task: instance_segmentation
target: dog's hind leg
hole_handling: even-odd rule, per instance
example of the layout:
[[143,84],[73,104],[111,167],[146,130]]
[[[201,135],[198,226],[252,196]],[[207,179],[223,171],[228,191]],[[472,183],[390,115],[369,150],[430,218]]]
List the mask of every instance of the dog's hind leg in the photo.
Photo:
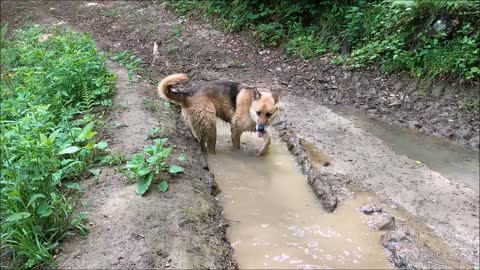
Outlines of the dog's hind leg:
[[201,151],[204,153],[208,152],[207,151],[206,145],[206,141],[204,137],[203,136],[200,140],[199,138],[199,142],[201,147]]

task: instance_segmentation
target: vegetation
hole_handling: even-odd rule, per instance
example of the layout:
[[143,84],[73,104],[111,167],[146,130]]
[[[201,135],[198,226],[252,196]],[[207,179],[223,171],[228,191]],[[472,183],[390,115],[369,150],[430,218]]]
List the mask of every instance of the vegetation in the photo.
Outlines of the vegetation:
[[343,49],[346,56],[338,56],[332,62],[354,68],[377,65],[386,73],[397,72],[404,72],[422,78],[457,79],[471,80],[480,78],[480,54],[479,50],[480,40],[480,5],[479,1],[459,0],[405,0],[401,1],[391,0],[351,0],[321,1],[305,0],[299,1],[289,0],[273,1],[251,0],[235,1],[219,0],[169,0],[169,5],[182,15],[195,14],[203,16],[214,21],[228,31],[250,31],[266,46],[281,46],[286,52],[308,58],[328,53],[338,53]]
[[141,66],[142,60],[142,58],[135,56],[131,51],[127,50],[124,51],[111,54],[110,59],[114,61],[118,62],[125,67],[128,71],[128,77],[130,81],[134,78],[133,77],[143,70]]
[[116,77],[105,67],[105,56],[97,52],[92,38],[88,35],[76,33],[68,29],[35,27],[16,31],[14,39],[5,40],[6,26],[2,27],[0,69],[1,67],[0,149],[1,157],[0,190],[1,262],[9,261],[11,265],[4,265],[0,267],[31,268],[41,265],[53,263],[53,254],[60,241],[75,228],[84,233],[86,229],[82,222],[85,217],[85,213],[73,215],[74,203],[73,197],[68,195],[77,193],[81,188],[75,180],[89,170],[92,175],[100,171],[94,169],[93,165],[99,162],[117,162],[117,157],[104,158],[99,156],[109,145],[105,142],[97,142],[95,129],[100,125],[92,113],[102,111],[97,109],[112,104],[108,98],[113,92]]
[[[133,155],[131,160],[127,164],[125,173],[127,177],[138,181],[136,192],[139,195],[144,195],[151,185],[153,181],[161,178],[161,173],[167,171],[172,174],[183,172],[183,168],[176,165],[171,165],[166,162],[173,149],[173,146],[165,147],[166,138],[161,139],[154,139],[154,144],[145,146],[142,153],[138,153]],[[168,183],[164,180],[162,180],[157,187],[161,192],[166,192],[168,188]],[[159,131],[159,127],[149,132],[149,136],[155,136]]]

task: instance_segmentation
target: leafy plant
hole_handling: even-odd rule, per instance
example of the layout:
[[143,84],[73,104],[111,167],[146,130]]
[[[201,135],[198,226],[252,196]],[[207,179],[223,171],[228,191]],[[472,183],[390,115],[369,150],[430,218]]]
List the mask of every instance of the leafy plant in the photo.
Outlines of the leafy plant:
[[120,12],[118,10],[114,9],[109,9],[103,8],[105,9],[100,9],[100,15],[104,17],[109,17],[116,18],[120,16]]
[[54,264],[53,252],[60,240],[75,230],[86,234],[86,229],[83,223],[85,213],[74,215],[75,200],[65,194],[74,194],[81,190],[80,184],[74,182],[84,171],[88,169],[105,150],[108,144],[97,141],[95,129],[98,125],[89,111],[113,94],[115,75],[105,67],[105,56],[96,51],[94,40],[88,35],[76,33],[68,29],[35,26],[16,31],[14,40],[5,40],[2,27],[1,57],[0,62],[1,72],[0,141],[0,204],[1,250],[11,258],[11,268],[33,268],[42,264]]
[[[153,181],[161,178],[161,172],[168,172],[172,174],[182,173],[184,169],[180,166],[167,164],[167,160],[173,150],[173,146],[165,147],[166,138],[162,139],[155,139],[154,144],[145,146],[142,153],[138,153],[133,155],[131,160],[127,162],[126,168],[127,170],[126,175],[130,178],[136,179],[138,182],[136,192],[139,195],[144,195],[149,188]],[[159,190],[164,192],[168,189],[168,183],[164,180],[160,183]]]
[[127,50],[125,50],[125,51],[112,54],[110,57],[111,60],[118,62],[127,68],[128,72],[128,76],[129,80],[132,80],[135,75],[136,75],[143,70],[141,66],[142,60],[142,58],[135,56],[131,51]]
[[374,65],[380,67],[385,73],[404,72],[420,78],[457,79],[474,80],[480,78],[479,61],[480,27],[478,16],[480,12],[480,2],[476,1],[453,0],[449,1],[429,0],[396,1],[392,0],[373,0],[315,1],[305,0],[297,1],[291,0],[269,1],[247,0],[242,1],[212,0],[205,1],[195,0],[169,0],[167,5],[183,15],[195,14],[204,16],[227,31],[251,31],[261,41],[264,46],[283,47],[287,53],[307,58],[315,57],[327,53],[339,53],[339,44],[346,41],[351,48],[351,57],[346,59],[336,58],[334,63],[346,65],[351,68],[357,68]]
[[182,35],[182,30],[180,26],[181,25],[176,24],[174,26],[173,24],[171,28],[171,32],[174,36],[178,37]]

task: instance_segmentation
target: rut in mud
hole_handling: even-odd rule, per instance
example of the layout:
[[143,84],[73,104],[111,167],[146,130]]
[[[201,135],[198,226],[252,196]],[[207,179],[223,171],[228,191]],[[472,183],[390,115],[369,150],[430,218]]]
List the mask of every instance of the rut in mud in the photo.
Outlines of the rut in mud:
[[[122,51],[128,49],[143,58],[144,80],[130,85],[125,79],[125,70],[115,67],[119,75],[119,90],[112,113],[106,121],[114,148],[127,154],[135,152],[148,143],[144,137],[150,128],[161,127],[165,136],[188,156],[184,175],[171,180],[169,192],[163,194],[153,191],[145,197],[137,197],[121,174],[106,167],[98,178],[85,181],[86,191],[82,200],[91,215],[91,234],[85,239],[72,238],[63,244],[58,260],[62,267],[128,267],[143,268],[172,266],[180,268],[201,267],[233,267],[232,252],[225,238],[225,228],[228,223],[222,219],[219,207],[212,194],[216,190],[213,178],[190,132],[179,118],[178,110],[166,108],[155,96],[154,90],[158,80],[171,73],[186,72],[195,81],[219,79],[228,79],[261,86],[282,85],[287,89],[281,98],[282,108],[281,121],[275,127],[297,162],[324,208],[333,212],[338,201],[339,211],[355,193],[351,190],[364,189],[395,217],[397,226],[381,237],[381,244],[388,250],[391,261],[398,267],[467,268],[479,262],[478,191],[465,184],[453,181],[408,157],[396,153],[378,138],[358,127],[351,121],[322,106],[326,93],[317,91],[317,82],[324,84],[333,83],[347,73],[322,62],[307,62],[257,48],[241,36],[225,35],[200,22],[178,18],[166,11],[163,5],[146,2],[101,1],[93,4],[78,1],[8,2],[2,1],[2,21],[5,17],[13,26],[31,22],[53,24],[61,22],[73,26],[76,30],[91,33],[100,48],[106,51]],[[377,87],[370,74],[349,74],[368,86]],[[151,66],[153,41],[161,41],[158,60]],[[155,101],[158,112],[149,111],[143,102],[148,99]],[[328,158],[330,166],[322,166],[324,157]],[[339,84],[340,92],[345,94],[344,85]],[[91,255],[103,264],[94,264]],[[356,218],[364,218],[360,212]],[[476,143],[475,138],[468,140]]]

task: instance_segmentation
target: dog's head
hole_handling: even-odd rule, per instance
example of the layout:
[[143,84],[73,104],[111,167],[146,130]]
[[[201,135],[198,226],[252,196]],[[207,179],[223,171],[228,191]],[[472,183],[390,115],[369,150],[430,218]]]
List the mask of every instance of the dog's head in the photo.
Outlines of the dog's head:
[[253,88],[252,90],[253,96],[253,100],[250,109],[250,113],[252,118],[256,124],[256,132],[261,139],[267,131],[268,126],[269,126],[279,111],[279,102],[280,90],[271,91]]

